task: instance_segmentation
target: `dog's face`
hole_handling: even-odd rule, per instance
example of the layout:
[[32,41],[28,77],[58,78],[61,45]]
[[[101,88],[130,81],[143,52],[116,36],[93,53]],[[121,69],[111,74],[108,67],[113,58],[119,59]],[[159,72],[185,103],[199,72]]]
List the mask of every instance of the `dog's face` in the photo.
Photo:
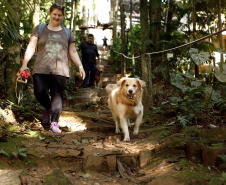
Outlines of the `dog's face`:
[[130,99],[134,99],[132,98],[136,97],[137,93],[141,93],[142,89],[142,87],[145,87],[146,85],[147,84],[143,81],[137,78],[122,78],[122,79],[118,81],[117,85],[122,87],[121,88],[122,92]]
[[97,64],[97,69],[101,72],[105,71],[104,70],[104,65],[99,64],[98,66]]

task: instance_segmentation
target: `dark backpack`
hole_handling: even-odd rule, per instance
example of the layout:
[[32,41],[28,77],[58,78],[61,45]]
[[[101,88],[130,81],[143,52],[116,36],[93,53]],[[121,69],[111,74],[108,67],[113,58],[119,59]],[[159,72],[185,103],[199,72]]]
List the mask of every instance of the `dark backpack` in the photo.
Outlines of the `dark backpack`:
[[[38,32],[38,38],[40,36],[44,28],[48,23],[42,23],[39,25]],[[70,30],[68,28],[64,27],[63,27],[66,33],[67,38],[68,42],[68,46],[69,45],[70,35]]]

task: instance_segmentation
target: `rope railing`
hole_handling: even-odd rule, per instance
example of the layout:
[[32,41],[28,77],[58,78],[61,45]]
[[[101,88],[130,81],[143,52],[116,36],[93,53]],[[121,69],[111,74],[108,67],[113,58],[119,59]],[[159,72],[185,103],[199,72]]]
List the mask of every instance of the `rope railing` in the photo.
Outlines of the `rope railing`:
[[[223,29],[218,31],[214,33],[208,35],[201,38],[185,44],[169,49],[161,51],[154,52],[150,53],[144,53],[150,55],[164,53],[164,52],[168,52],[174,50],[188,46],[201,41],[213,36],[220,33],[224,31],[226,31],[226,28]],[[123,55],[124,57],[128,59],[133,59],[141,57],[139,56],[141,55],[134,57],[127,57],[125,54],[121,53],[118,52],[112,49],[110,49],[116,53]]]

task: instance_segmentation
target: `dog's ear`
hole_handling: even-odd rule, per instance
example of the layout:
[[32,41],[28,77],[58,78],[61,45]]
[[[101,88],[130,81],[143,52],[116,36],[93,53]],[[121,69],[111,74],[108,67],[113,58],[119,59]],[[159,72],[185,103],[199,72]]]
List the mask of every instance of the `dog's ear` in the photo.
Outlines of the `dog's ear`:
[[147,86],[146,85],[146,84],[143,80],[137,79],[137,82],[142,88]]
[[126,80],[126,78],[124,77],[122,78],[117,82],[117,86],[122,86],[123,84]]

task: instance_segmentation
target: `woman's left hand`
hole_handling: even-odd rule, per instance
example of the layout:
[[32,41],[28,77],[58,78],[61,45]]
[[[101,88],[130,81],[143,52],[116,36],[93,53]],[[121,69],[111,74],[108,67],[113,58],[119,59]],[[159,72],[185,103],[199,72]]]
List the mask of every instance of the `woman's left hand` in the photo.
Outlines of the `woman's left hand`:
[[82,77],[82,80],[84,80],[85,76],[85,72],[83,68],[79,68],[79,72],[81,77]]

